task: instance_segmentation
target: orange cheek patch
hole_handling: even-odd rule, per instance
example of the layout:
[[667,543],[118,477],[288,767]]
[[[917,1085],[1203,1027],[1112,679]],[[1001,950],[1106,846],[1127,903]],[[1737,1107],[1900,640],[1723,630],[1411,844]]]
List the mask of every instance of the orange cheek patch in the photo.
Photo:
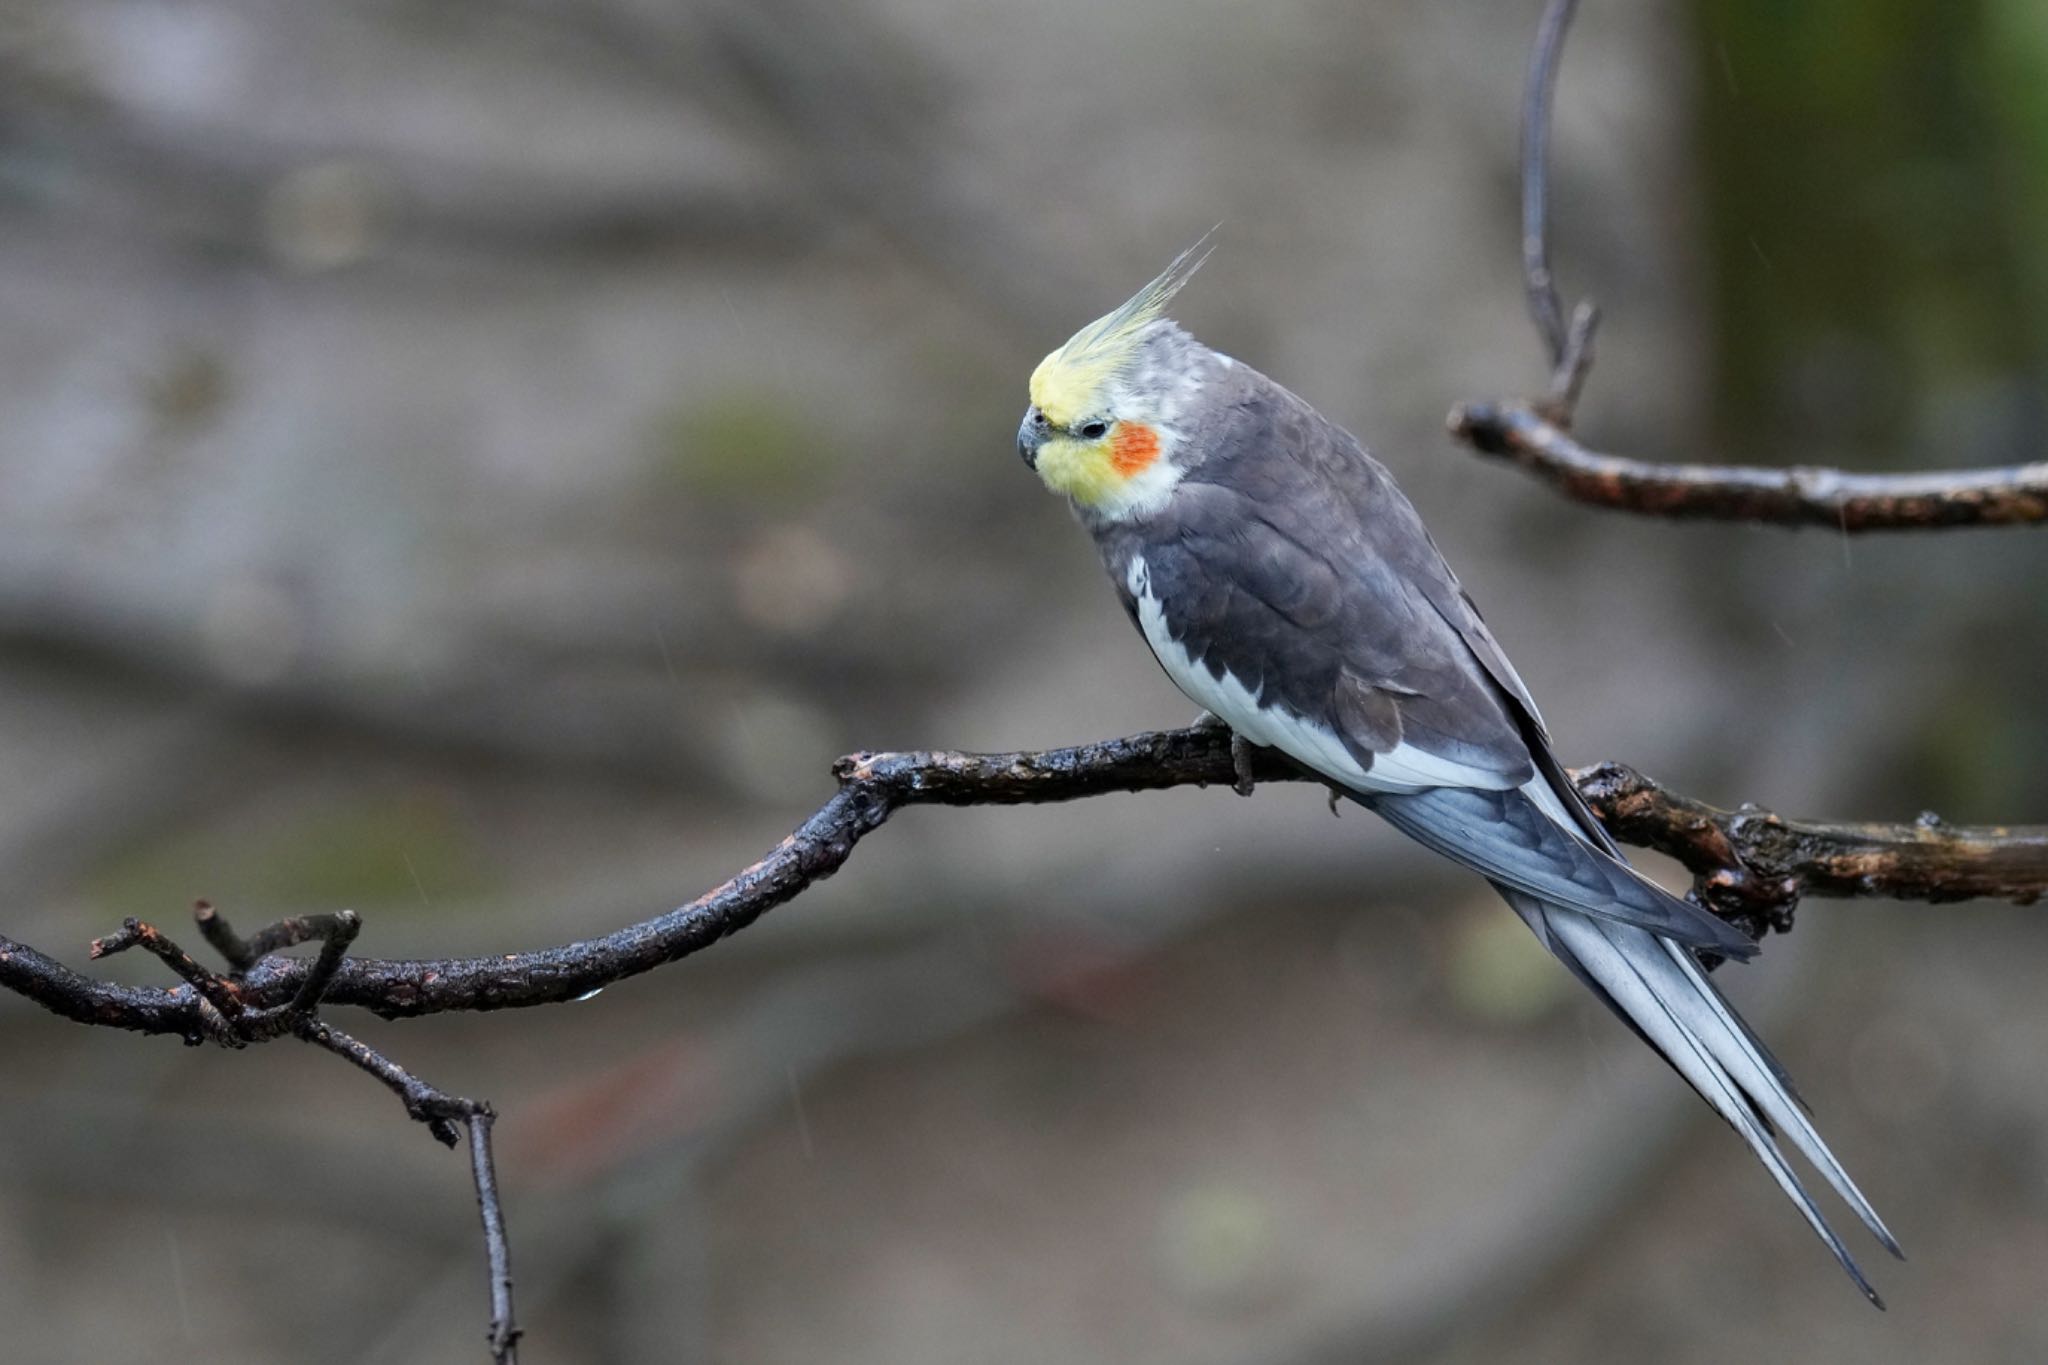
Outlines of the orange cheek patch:
[[1119,424],[1111,445],[1111,463],[1117,474],[1126,479],[1133,477],[1154,463],[1159,455],[1159,438],[1156,431],[1145,425],[1125,422]]

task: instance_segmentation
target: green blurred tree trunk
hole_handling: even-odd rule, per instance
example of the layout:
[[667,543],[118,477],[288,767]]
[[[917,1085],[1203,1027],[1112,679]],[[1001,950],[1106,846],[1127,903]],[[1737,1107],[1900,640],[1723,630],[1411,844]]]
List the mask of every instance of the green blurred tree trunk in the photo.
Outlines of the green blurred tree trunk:
[[1699,0],[1700,132],[1717,338],[1719,436],[1743,459],[1837,462],[1862,467],[2027,458],[2041,434],[2040,379],[2048,341],[2048,3],[2018,0]]

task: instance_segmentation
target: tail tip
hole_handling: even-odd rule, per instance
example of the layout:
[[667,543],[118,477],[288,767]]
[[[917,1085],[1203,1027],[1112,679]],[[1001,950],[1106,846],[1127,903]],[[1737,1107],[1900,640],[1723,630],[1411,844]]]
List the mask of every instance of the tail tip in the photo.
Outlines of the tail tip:
[[1854,1284],[1870,1304],[1880,1311],[1888,1311],[1884,1300],[1863,1274],[1854,1261],[1843,1254],[1841,1258],[1843,1267],[1848,1273]]

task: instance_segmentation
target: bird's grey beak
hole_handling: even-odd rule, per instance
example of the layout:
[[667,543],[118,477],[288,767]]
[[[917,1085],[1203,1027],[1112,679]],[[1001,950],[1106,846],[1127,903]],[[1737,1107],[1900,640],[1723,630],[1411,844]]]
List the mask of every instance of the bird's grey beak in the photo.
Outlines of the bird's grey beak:
[[1017,443],[1019,454],[1028,467],[1035,469],[1037,456],[1039,448],[1051,433],[1052,427],[1051,423],[1041,410],[1034,405],[1028,409],[1018,430]]

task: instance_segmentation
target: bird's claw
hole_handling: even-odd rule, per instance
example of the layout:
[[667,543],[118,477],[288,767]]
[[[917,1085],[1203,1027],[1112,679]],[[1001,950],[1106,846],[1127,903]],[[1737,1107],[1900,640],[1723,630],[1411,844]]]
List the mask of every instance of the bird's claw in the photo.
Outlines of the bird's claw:
[[1253,745],[1234,730],[1231,734],[1230,749],[1235,778],[1232,788],[1241,796],[1251,796],[1255,789],[1253,770]]
[[1230,750],[1234,775],[1233,790],[1241,796],[1251,796],[1255,789],[1253,770],[1253,745],[1229,726],[1228,722],[1216,714],[1205,709],[1199,713],[1192,723],[1194,729],[1211,731],[1222,730],[1230,735]]

